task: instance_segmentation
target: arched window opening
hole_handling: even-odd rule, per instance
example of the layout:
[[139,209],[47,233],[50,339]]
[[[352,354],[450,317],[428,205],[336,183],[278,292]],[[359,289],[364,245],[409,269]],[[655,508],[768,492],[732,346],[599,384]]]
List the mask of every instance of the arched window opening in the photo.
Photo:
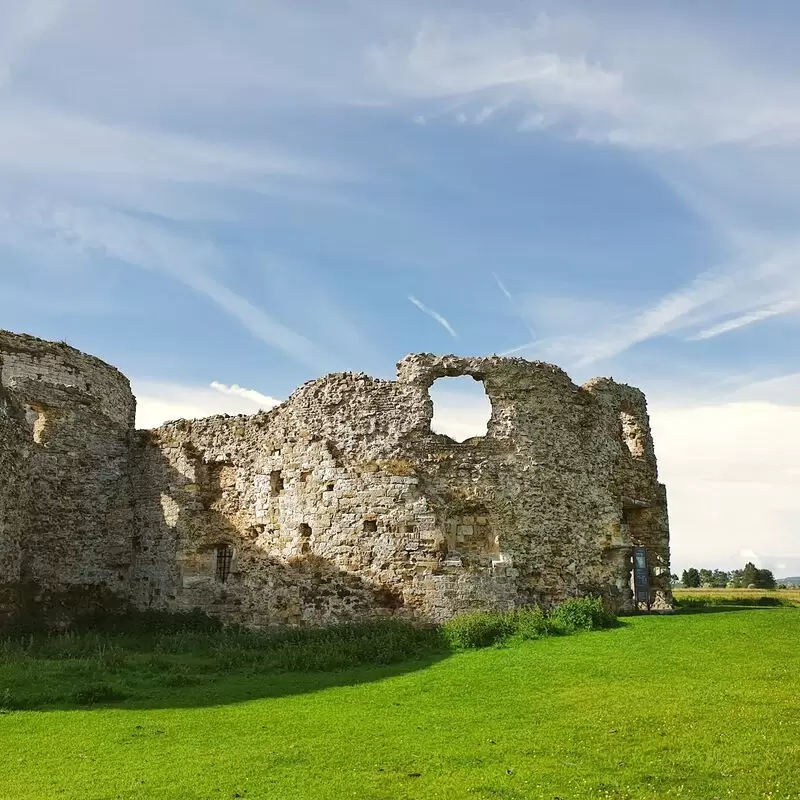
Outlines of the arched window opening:
[[433,415],[430,426],[432,432],[446,435],[458,443],[473,438],[486,436],[488,423],[492,413],[492,407],[482,382],[469,376],[449,378],[441,378],[435,381],[430,390],[430,396],[433,402]]
[[225,583],[230,574],[233,551],[231,546],[227,544],[221,544],[216,546],[216,580],[221,583]]

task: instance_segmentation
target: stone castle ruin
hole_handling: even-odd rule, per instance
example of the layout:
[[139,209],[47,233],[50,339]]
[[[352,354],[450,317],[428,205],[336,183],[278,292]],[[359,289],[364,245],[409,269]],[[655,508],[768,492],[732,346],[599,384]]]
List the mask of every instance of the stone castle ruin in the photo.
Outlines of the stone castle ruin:
[[[176,421],[153,430],[134,430],[135,401],[128,381],[117,369],[66,345],[0,331],[0,617],[36,611],[60,619],[93,608],[139,607],[178,611],[199,608],[224,620],[261,628],[283,624],[316,624],[393,615],[435,621],[472,609],[508,609],[536,603],[546,606],[577,595],[600,594],[614,611],[669,610],[669,541],[665,488],[659,483],[645,400],[639,390],[601,378],[577,387],[558,366],[515,358],[411,355],[400,361],[395,382],[356,374],[334,374],[306,383],[274,410],[253,415]],[[486,435],[460,443],[431,431],[431,386],[437,378],[467,375],[482,383],[493,408]],[[632,581],[633,549],[644,566]]]

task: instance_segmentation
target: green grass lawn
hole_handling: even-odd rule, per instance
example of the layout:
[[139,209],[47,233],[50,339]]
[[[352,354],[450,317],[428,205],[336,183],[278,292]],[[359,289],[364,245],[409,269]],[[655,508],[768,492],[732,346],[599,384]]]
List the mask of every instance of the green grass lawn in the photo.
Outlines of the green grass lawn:
[[[364,798],[539,798],[573,800],[580,798],[800,798],[800,610],[789,608],[720,611],[628,619],[623,626],[610,630],[541,640],[381,667],[322,673],[248,674],[242,671],[208,682],[158,686],[145,696],[106,706],[13,712],[0,715],[0,795],[4,798]],[[0,689],[26,668],[33,679],[47,681],[46,672],[12,662],[0,666]]]

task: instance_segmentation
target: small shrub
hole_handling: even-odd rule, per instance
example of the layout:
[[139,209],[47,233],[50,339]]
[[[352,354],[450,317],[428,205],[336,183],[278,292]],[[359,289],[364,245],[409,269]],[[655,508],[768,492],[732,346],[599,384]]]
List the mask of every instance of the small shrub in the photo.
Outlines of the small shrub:
[[498,644],[516,632],[516,627],[513,613],[493,612],[474,612],[459,615],[444,623],[442,627],[443,634],[452,648],[480,648]]
[[510,639],[533,640],[552,634],[566,634],[586,630],[594,630],[614,626],[617,621],[614,615],[606,611],[600,598],[576,598],[565,602],[547,614],[540,607],[530,607],[508,612],[478,612],[459,615],[442,624],[442,631],[448,644],[455,649],[479,648],[502,644]]
[[515,632],[518,637],[524,640],[532,640],[541,638],[549,634],[548,620],[542,609],[537,606],[522,609],[514,613],[515,621]]
[[552,632],[566,634],[575,632],[601,629],[613,626],[616,622],[616,617],[605,609],[601,599],[596,597],[573,598],[566,601],[555,608],[549,615],[549,627]]

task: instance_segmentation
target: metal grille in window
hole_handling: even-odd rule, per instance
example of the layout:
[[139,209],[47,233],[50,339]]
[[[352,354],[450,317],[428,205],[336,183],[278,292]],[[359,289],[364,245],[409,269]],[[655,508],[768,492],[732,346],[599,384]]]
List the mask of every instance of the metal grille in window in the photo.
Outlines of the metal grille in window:
[[216,579],[220,582],[224,583],[229,576],[233,552],[231,547],[227,544],[217,546],[216,551]]

